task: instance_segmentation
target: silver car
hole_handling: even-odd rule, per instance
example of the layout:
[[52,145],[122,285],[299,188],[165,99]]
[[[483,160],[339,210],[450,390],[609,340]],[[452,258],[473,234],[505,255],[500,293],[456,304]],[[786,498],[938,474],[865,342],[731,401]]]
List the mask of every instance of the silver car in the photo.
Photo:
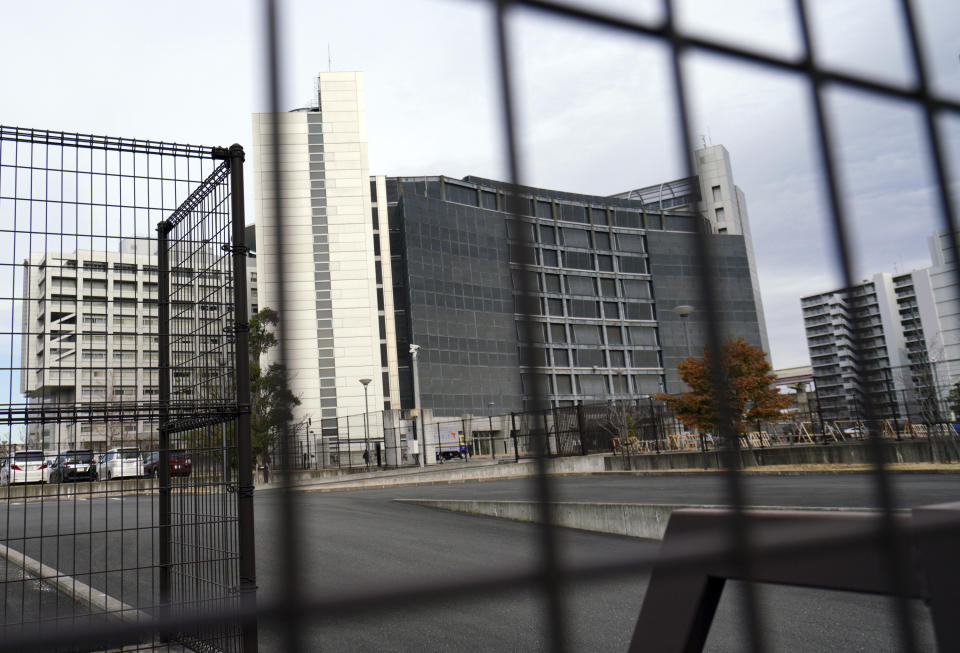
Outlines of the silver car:
[[99,466],[98,473],[100,480],[110,480],[115,478],[132,477],[141,477],[143,461],[138,449],[131,447],[122,447],[108,450]]

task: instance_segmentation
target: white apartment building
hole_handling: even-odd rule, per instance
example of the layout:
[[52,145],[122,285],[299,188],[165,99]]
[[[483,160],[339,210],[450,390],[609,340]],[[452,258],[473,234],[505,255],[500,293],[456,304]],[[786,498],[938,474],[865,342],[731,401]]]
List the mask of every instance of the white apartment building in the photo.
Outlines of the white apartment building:
[[[874,408],[888,418],[931,419],[932,404],[942,405],[945,390],[951,379],[944,362],[943,333],[930,268],[899,275],[880,273],[845,292],[841,289],[802,298],[801,302],[819,404],[826,419],[855,419],[863,416],[866,396],[870,396]],[[861,356],[858,370],[856,366],[855,340],[860,338]]]
[[[295,421],[311,420],[313,433],[331,437],[338,433],[338,419],[381,410],[384,404],[375,273],[375,249],[371,218],[370,185],[363,76],[360,72],[323,72],[317,76],[317,106],[280,114],[261,113],[253,115],[253,150],[259,307],[278,307],[279,279],[276,273],[278,237],[282,237],[285,298],[283,322],[290,388],[302,403],[295,408]],[[280,163],[284,184],[279,190],[273,186],[275,129],[282,147]],[[279,232],[274,207],[278,193],[284,215],[284,230]],[[366,404],[362,379],[370,379]]]
[[[118,251],[78,250],[68,254],[34,254],[24,265],[24,277],[19,389],[29,406],[72,411],[75,406],[109,406],[112,416],[108,423],[95,419],[51,421],[31,424],[27,433],[28,443],[48,451],[87,448],[101,451],[123,444],[153,447],[157,438],[157,423],[152,419],[137,419],[137,406],[159,400],[159,315],[156,243],[147,241],[122,240]],[[222,328],[197,329],[216,315],[216,321],[229,307],[211,305],[209,297],[222,296],[224,281],[220,273],[180,268],[171,272],[171,333],[198,334],[171,340],[172,392],[189,395],[207,366],[233,366],[232,346]],[[256,303],[256,272],[248,269],[248,297],[251,313]],[[124,409],[132,415],[124,420]]]

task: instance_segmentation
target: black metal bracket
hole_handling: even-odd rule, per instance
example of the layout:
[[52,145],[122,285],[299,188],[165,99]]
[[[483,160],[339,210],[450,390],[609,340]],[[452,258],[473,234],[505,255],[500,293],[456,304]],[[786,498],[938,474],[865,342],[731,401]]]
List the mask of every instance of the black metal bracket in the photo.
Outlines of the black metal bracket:
[[238,333],[249,332],[249,323],[237,323],[232,326],[227,326],[223,328],[223,333],[233,334]]
[[225,244],[221,246],[221,250],[233,254],[240,254],[247,255],[251,251],[250,248],[245,245],[233,245]]

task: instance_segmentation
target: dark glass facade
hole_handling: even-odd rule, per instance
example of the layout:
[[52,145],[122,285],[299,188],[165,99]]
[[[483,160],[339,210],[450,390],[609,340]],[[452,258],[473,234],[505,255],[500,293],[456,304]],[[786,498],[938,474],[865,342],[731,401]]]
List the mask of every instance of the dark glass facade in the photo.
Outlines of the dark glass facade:
[[[688,317],[689,344],[672,308],[683,303],[698,305],[694,232],[703,217],[667,211],[652,213],[639,201],[521,187],[511,198],[508,184],[469,176],[464,180],[430,177],[388,179],[387,188],[401,405],[406,409],[414,404],[408,345],[420,344],[419,373],[422,404],[443,415],[524,410],[539,374],[555,406],[681,390],[674,368],[687,351],[701,351],[704,340],[702,314]],[[759,346],[759,334],[743,237],[710,236],[719,258],[715,276],[720,285],[725,331]],[[522,313],[535,316],[534,342],[523,344],[519,335]],[[536,289],[534,301],[522,303],[521,287]],[[505,210],[517,206],[519,221]]]

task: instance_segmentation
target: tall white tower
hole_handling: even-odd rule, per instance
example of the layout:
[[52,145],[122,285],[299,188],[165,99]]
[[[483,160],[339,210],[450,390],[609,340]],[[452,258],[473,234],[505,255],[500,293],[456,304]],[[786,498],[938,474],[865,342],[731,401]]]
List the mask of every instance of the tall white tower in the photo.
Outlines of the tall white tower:
[[[282,239],[286,304],[280,319],[285,323],[287,359],[292,392],[302,401],[295,413],[297,420],[311,419],[315,437],[346,434],[348,416],[351,435],[362,422],[365,402],[361,378],[373,379],[368,388],[370,411],[379,411],[383,405],[376,285],[363,76],[361,72],[322,72],[317,76],[318,106],[280,114],[261,113],[253,115],[253,148],[259,308],[276,308],[280,280],[276,275],[278,239]],[[283,181],[279,192],[285,220],[280,231],[274,212],[273,147],[273,123],[277,125]]]
[[749,221],[744,192],[734,183],[732,167],[729,153],[723,145],[713,145],[703,147],[695,152],[701,199],[699,209],[712,223],[715,233],[724,234],[743,235],[749,266],[762,347],[765,352],[770,352]]

